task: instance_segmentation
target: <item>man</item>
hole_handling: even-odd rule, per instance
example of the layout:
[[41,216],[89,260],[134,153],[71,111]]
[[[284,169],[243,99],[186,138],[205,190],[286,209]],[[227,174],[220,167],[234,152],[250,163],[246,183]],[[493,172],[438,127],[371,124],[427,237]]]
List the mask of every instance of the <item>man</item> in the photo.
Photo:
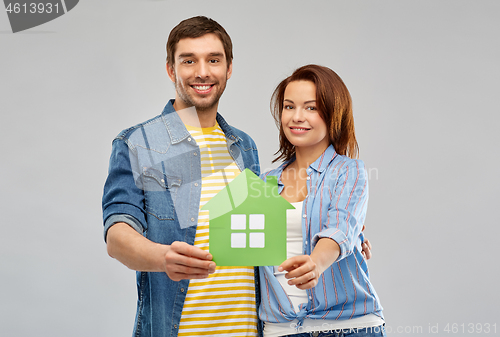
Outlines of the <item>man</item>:
[[108,254],[132,269],[137,270],[138,306],[134,331],[134,336],[187,336],[212,335],[257,336],[257,322],[255,280],[254,269],[250,267],[238,268],[216,267],[208,250],[208,217],[199,208],[242,170],[248,168],[259,175],[258,153],[255,144],[248,135],[228,125],[217,112],[218,103],[232,72],[232,45],[229,35],[218,23],[205,17],[195,17],[183,21],[173,29],[167,42],[167,72],[176,89],[176,98],[168,103],[161,115],[122,132],[115,138],[110,162],[109,175],[104,188],[103,208]]
[[133,336],[209,336],[213,335],[254,336],[261,335],[261,328],[257,318],[259,295],[258,279],[252,267],[216,267],[208,250],[208,213],[199,209],[246,167],[259,174],[258,154],[255,144],[247,134],[228,125],[217,110],[219,100],[232,73],[232,42],[226,30],[213,20],[201,16],[184,20],[171,31],[167,43],[167,72],[176,89],[176,97],[167,104],[161,115],[123,131],[114,139],[108,177],[104,188],[103,203],[104,231],[109,255],[137,272],[138,305]]

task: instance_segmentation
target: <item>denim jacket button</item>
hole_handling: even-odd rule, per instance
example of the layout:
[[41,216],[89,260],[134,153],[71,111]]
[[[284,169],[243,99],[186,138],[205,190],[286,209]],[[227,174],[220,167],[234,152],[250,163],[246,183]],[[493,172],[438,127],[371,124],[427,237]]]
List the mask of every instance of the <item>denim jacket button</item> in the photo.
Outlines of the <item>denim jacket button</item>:
[[182,288],[180,289],[181,293],[184,293],[184,288]]
[[194,220],[194,218],[189,219],[193,222]]
[[195,156],[197,156],[197,153],[195,152],[192,154]]

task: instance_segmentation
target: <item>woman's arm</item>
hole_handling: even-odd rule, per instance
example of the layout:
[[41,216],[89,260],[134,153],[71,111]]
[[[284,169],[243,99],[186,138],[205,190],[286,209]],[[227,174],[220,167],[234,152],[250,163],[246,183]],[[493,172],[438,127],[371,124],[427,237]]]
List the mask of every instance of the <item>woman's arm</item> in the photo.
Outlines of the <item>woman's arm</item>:
[[[341,168],[339,176],[335,179],[330,179],[329,191],[330,195],[328,215],[322,218],[326,221],[321,224],[321,230],[313,235],[311,242],[311,248],[314,248],[319,239],[324,238],[328,238],[332,239],[338,243],[340,247],[340,254],[335,262],[337,262],[345,258],[349,255],[353,253],[363,229],[367,206],[368,198],[368,181],[364,163],[360,160],[350,160]],[[323,198],[327,199],[323,194]]]
[[317,285],[320,276],[329,266],[333,264],[340,254],[340,247],[334,240],[327,238],[321,238],[318,241],[311,255],[301,255],[290,258],[285,261],[278,267],[278,271],[287,271],[286,278],[289,279],[288,284],[297,286],[297,288],[305,290],[312,288]]

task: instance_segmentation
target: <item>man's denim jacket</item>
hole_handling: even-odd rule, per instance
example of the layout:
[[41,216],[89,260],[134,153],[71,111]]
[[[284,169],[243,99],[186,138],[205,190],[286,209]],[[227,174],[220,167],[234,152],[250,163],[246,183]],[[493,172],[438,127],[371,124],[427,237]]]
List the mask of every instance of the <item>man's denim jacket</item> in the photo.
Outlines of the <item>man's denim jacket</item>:
[[[148,121],[123,131],[114,139],[107,180],[104,187],[103,201],[104,234],[106,239],[107,230],[115,223],[122,222],[127,223],[151,241],[169,245],[176,240],[194,244],[201,192],[201,174],[200,151],[198,146],[175,111],[171,100],[160,115]],[[190,280],[173,281],[163,272],[137,272],[138,305],[133,336],[177,336],[178,327],[188,286]],[[245,133],[228,125],[221,115],[217,114],[217,121],[226,136],[228,151],[241,171],[247,167],[259,176],[258,154],[254,141]],[[259,298],[258,270],[256,270],[256,298],[259,302]]]

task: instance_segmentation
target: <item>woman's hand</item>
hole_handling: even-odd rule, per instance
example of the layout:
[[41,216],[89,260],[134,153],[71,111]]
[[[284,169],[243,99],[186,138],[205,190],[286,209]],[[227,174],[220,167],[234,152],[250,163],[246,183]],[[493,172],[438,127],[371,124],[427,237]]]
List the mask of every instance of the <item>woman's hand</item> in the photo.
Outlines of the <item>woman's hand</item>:
[[317,285],[320,274],[321,274],[319,270],[317,265],[309,255],[298,255],[300,256],[295,256],[286,260],[278,267],[278,272],[287,271],[287,275],[286,273],[284,278],[289,279],[288,284],[293,286],[294,285],[298,288],[303,290],[312,288]]
[[321,238],[318,241],[311,255],[301,255],[292,257],[286,260],[278,267],[278,271],[287,271],[285,278],[289,279],[288,284],[294,285],[298,288],[303,290],[312,288],[317,285],[320,276],[328,267],[332,265],[340,254],[340,248],[336,241],[329,238]]

